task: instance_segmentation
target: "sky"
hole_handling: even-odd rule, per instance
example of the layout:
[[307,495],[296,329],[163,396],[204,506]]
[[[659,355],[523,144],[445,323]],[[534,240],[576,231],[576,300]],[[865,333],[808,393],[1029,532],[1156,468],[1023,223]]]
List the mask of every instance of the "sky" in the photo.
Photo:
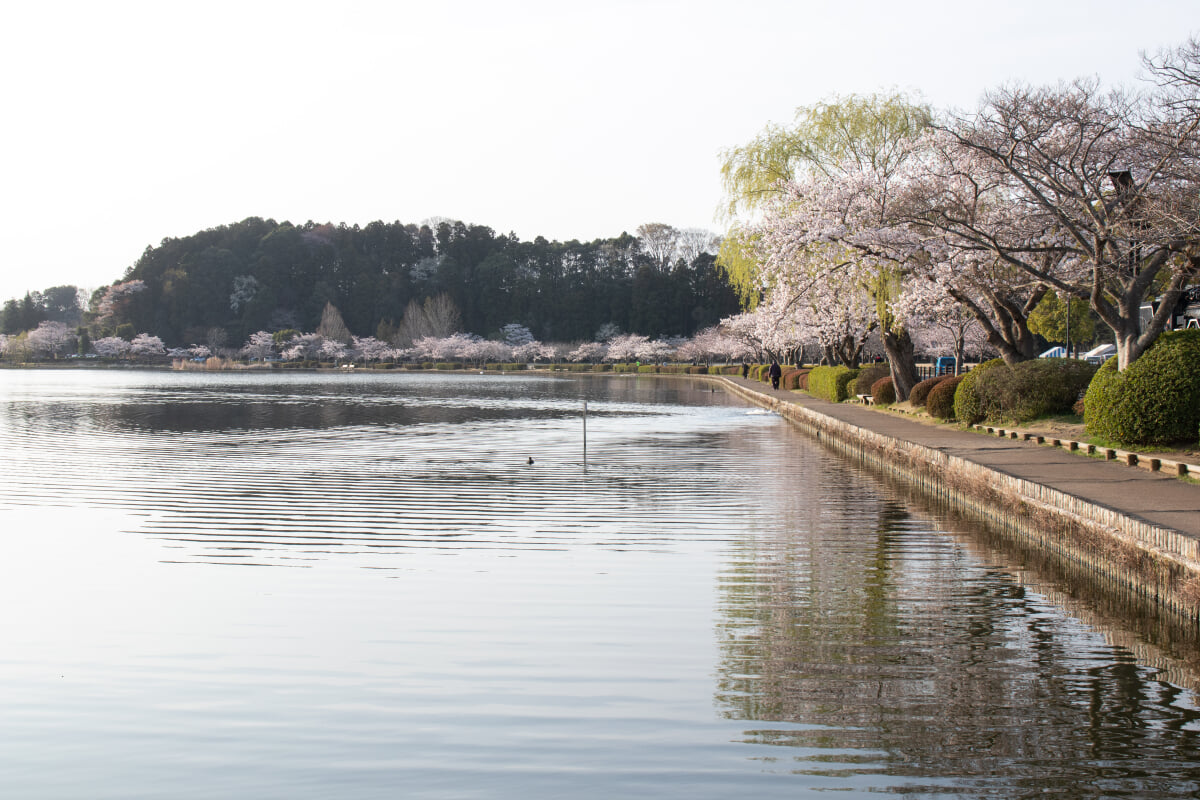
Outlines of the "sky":
[[6,6],[0,41],[0,300],[67,283],[91,289],[117,281],[149,245],[251,217],[350,224],[454,218],[527,239],[587,240],[611,237],[652,221],[719,232],[721,151],[748,142],[768,124],[789,124],[796,109],[838,95],[895,90],[914,92],[937,109],[972,109],[986,90],[1014,81],[1041,85],[1091,75],[1110,85],[1138,85],[1141,52],[1176,46],[1200,29],[1194,0],[1010,0],[1006,3],[711,0],[514,0],[213,2],[46,2]]

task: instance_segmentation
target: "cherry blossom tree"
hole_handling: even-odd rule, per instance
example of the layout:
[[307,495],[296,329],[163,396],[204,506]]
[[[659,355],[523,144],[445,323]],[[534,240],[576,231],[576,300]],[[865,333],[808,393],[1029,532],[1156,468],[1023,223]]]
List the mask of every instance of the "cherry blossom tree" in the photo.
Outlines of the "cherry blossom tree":
[[130,343],[129,353],[133,356],[155,356],[164,355],[166,351],[161,338],[147,333],[140,333]]
[[252,334],[241,350],[241,354],[252,360],[265,360],[275,354],[275,341],[272,333],[265,331],[259,331]]
[[786,285],[787,303],[792,304],[819,287],[837,286],[839,293],[866,294],[874,311],[874,323],[888,356],[898,399],[904,399],[917,379],[911,338],[892,307],[906,273],[923,257],[919,239],[893,212],[894,200],[927,119],[927,111],[898,97],[851,98],[828,105],[813,114],[813,128],[794,178],[780,187],[749,239],[756,250],[763,289]]
[[99,321],[106,321],[111,318],[125,307],[133,296],[147,289],[145,282],[141,280],[131,280],[112,285],[105,290],[98,304],[97,311]]
[[977,352],[988,345],[988,338],[975,314],[967,307],[954,301],[947,295],[943,295],[944,301],[934,307],[925,309],[921,315],[909,318],[915,347],[920,351],[934,355],[949,355],[954,357],[956,374],[961,372],[969,350]]
[[608,343],[608,348],[605,360],[621,363],[637,360],[639,349],[650,343],[648,337],[637,334],[622,334],[611,339]]
[[347,355],[348,350],[346,344],[334,339],[323,339],[318,354],[320,359],[326,360],[338,361],[344,359]]
[[359,337],[355,336],[352,340],[351,352],[359,359],[367,362],[388,360],[395,357],[396,350],[387,343],[373,337]]
[[679,344],[676,350],[676,358],[686,361],[703,361],[706,365],[717,359],[727,361],[744,357],[751,357],[753,354],[745,344],[724,333],[719,326],[713,326],[699,332],[689,339]]
[[306,360],[319,358],[325,341],[324,337],[316,333],[300,333],[283,345],[280,356],[286,360]]
[[34,331],[28,332],[27,345],[35,354],[48,355],[56,359],[62,353],[75,341],[75,332],[62,322],[42,321]]
[[568,353],[567,359],[573,362],[600,362],[605,360],[608,349],[606,345],[600,342],[586,342],[581,344],[576,348]]
[[[1146,99],[1119,92],[1102,92],[1095,80],[1081,80],[1053,87],[1007,87],[990,92],[978,112],[951,117],[937,127],[965,151],[985,163],[1002,182],[1002,190],[1015,214],[997,225],[976,225],[946,212],[937,222],[941,227],[1066,294],[1084,298],[1115,336],[1120,369],[1133,362],[1164,328],[1175,302],[1200,271],[1200,261],[1195,254],[1200,216],[1200,117],[1193,113],[1148,118]],[[1139,312],[1150,291],[1159,288],[1160,308],[1143,328]],[[1177,56],[1186,67],[1189,63],[1185,54]],[[1168,84],[1171,74],[1157,73]]]
[[119,337],[114,336],[110,337],[106,337],[93,341],[92,346],[95,353],[101,357],[106,358],[122,358],[129,354],[131,346],[129,341]]
[[533,340],[512,348],[512,357],[514,361],[534,362],[540,360],[549,360],[553,358],[555,354],[555,350],[553,346],[547,345],[535,340]]
[[440,361],[461,360],[474,360],[475,354],[479,352],[480,343],[484,341],[479,335],[464,333],[457,333],[443,337],[426,336],[414,342],[413,350],[418,358],[429,358]]
[[788,353],[803,346],[806,339],[812,339],[812,332],[805,329],[804,316],[807,307],[795,301],[783,292],[776,291],[770,295],[752,311],[726,318],[721,321],[719,328],[722,334],[738,344],[730,350],[739,358],[745,356],[761,361],[770,358],[784,361]]

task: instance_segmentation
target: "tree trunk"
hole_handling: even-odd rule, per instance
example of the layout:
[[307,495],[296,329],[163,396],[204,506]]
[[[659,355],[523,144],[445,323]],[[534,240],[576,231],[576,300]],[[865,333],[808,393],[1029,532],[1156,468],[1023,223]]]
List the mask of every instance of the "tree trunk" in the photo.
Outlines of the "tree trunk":
[[1011,365],[1021,361],[1030,360],[1036,356],[1036,339],[1028,328],[1028,315],[1048,290],[1048,286],[1042,285],[1020,306],[1017,301],[994,294],[986,297],[987,308],[982,307],[966,294],[952,289],[950,295],[965,306],[982,327],[989,343],[998,350],[1006,363]]
[[881,338],[888,356],[897,402],[906,401],[913,387],[919,381],[915,362],[913,342],[907,331],[902,329],[886,331]]

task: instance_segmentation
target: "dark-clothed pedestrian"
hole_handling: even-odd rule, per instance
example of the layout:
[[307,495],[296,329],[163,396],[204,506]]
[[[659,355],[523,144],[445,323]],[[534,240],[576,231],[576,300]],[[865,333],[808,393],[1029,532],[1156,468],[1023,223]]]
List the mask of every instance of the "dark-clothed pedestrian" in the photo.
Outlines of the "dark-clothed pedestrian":
[[769,369],[768,375],[769,375],[773,389],[778,389],[782,373],[781,367],[777,361],[773,360]]

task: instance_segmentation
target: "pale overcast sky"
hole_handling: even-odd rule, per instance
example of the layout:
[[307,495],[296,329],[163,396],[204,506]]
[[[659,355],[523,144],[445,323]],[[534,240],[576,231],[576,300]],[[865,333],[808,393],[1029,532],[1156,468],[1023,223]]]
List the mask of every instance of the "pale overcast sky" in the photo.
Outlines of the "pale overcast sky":
[[438,215],[490,226],[499,233],[564,240],[609,237],[651,221],[720,231],[713,217],[720,199],[719,151],[746,142],[770,122],[789,122],[796,108],[838,94],[896,88],[916,91],[936,107],[973,107],[983,91],[1010,80],[1042,84],[1089,74],[1115,85],[1137,82],[1140,51],[1175,46],[1200,28],[1195,0],[957,2],[806,2],[799,0],[486,1],[156,2],[32,2],[7,5],[0,36],[2,242],[0,300],[68,282],[92,289],[121,277],[146,246],[252,216],[302,222],[420,221]]

